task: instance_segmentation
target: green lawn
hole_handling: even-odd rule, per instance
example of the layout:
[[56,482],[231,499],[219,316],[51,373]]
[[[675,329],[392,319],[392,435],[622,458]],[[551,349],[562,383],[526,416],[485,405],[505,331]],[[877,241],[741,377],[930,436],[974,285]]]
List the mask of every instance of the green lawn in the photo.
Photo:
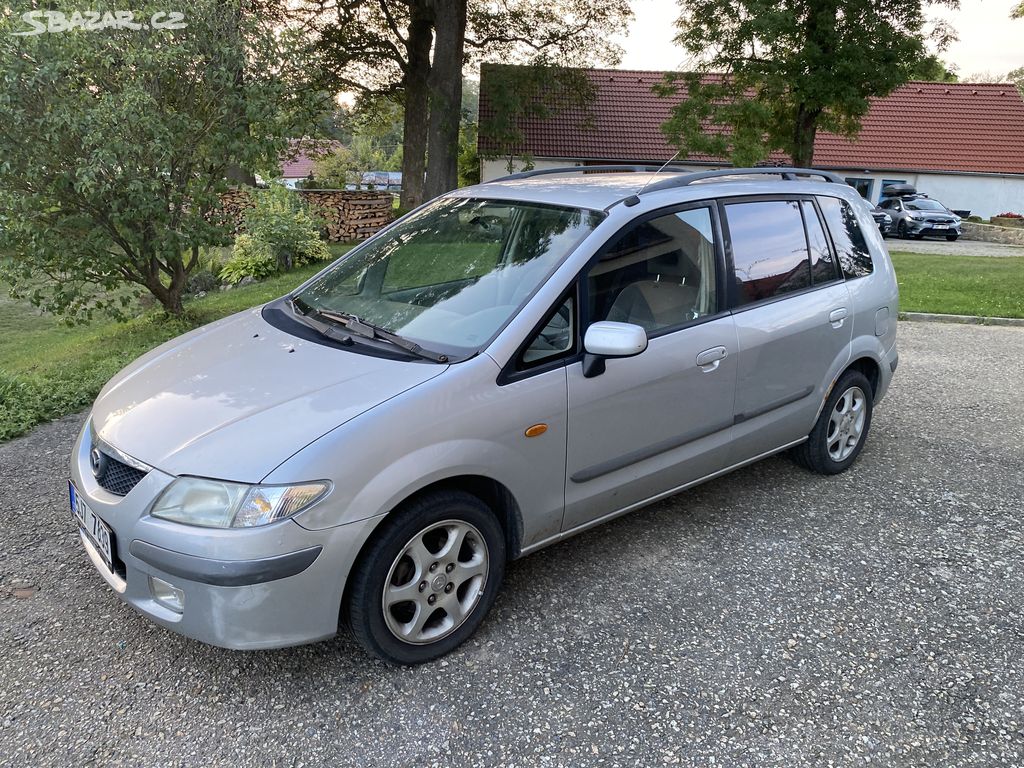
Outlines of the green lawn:
[[905,311],[1001,317],[1024,318],[1024,257],[1010,257],[940,256],[901,252],[891,253],[896,272],[900,291],[900,310]]
[[[301,268],[258,284],[216,293],[186,303],[186,317],[171,320],[156,310],[124,323],[100,319],[86,326],[67,327],[48,315],[41,315],[26,304],[12,300],[0,289],[0,441],[25,433],[35,425],[83,409],[91,403],[105,382],[124,366],[148,350],[190,329],[283,295],[323,267],[321,263]],[[331,246],[335,256],[348,250],[348,246]]]

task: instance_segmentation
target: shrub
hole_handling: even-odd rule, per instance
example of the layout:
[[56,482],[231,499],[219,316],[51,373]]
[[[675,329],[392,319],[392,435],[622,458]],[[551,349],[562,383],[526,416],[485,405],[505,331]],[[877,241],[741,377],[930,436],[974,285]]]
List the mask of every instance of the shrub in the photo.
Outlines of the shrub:
[[222,266],[220,276],[225,281],[232,284],[236,284],[246,277],[251,277],[258,280],[263,279],[277,273],[280,269],[279,263],[268,243],[249,235],[242,234],[236,237],[232,257]]
[[1024,218],[1024,215],[1018,213],[1010,212],[1005,212],[1000,214],[999,214],[997,218],[1004,218],[1019,219]]
[[359,164],[351,150],[343,146],[338,146],[329,154],[325,155],[314,162],[313,169],[315,180],[313,188],[330,189],[345,189],[348,184],[356,184],[360,182]]
[[329,250],[319,235],[320,222],[312,216],[299,195],[278,185],[272,185],[269,189],[252,191],[254,205],[247,210],[244,217],[245,232],[255,240],[265,244],[272,256],[276,259],[279,269],[286,270],[316,261],[331,259]]

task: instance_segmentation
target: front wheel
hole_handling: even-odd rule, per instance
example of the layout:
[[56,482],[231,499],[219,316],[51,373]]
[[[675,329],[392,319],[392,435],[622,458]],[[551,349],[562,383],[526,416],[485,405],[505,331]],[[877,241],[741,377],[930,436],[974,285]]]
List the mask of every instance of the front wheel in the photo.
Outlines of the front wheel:
[[958,235],[947,235],[946,237],[947,241],[954,242],[958,239]]
[[870,427],[872,414],[872,388],[866,377],[857,370],[849,370],[836,382],[814,427],[805,442],[793,449],[793,457],[801,466],[821,474],[837,474],[846,470],[856,459],[863,447]]
[[399,510],[383,524],[353,570],[346,611],[353,634],[369,653],[390,662],[409,665],[423,663],[446,654],[466,640],[480,625],[494,601],[504,575],[506,555],[504,534],[492,511],[478,497],[459,491],[446,491],[427,495]]

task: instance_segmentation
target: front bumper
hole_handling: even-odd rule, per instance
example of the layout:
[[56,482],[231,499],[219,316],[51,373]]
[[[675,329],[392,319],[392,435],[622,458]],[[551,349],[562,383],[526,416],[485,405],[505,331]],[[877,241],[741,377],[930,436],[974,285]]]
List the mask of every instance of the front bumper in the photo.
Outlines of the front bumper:
[[[148,516],[149,507],[174,477],[154,469],[123,498],[99,488],[89,469],[89,440],[87,426],[80,434],[71,458],[70,477],[88,505],[114,532],[114,571],[110,570],[83,534],[82,541],[90,560],[119,597],[149,619],[173,631],[206,643],[232,649],[272,648],[313,642],[336,634],[345,581],[362,546],[380,518],[314,531],[307,530],[289,519],[260,528],[223,530],[186,526]],[[183,610],[179,613],[156,599],[152,592],[150,577],[160,578],[183,592]],[[69,525],[75,522],[69,512]]]
[[934,237],[959,236],[962,234],[960,225],[950,223],[949,227],[941,228],[937,228],[935,224],[926,221],[908,220],[906,226],[908,234]]

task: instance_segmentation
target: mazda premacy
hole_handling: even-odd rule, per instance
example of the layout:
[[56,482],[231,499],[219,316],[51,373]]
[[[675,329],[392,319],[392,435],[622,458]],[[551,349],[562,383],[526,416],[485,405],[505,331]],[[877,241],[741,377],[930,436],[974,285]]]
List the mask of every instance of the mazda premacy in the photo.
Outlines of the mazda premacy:
[[155,623],[200,641],[234,649],[272,648],[321,640],[347,625],[368,652],[395,663],[421,663],[454,649],[478,628],[496,598],[507,562],[694,485],[783,450],[812,472],[836,474],[850,467],[864,446],[873,414],[896,369],[897,283],[869,205],[838,177],[816,171],[770,168],[702,172],[600,167],[533,171],[454,192],[429,202],[354,249],[285,297],[190,332],[142,356],[105,385],[82,428],[70,464],[70,503],[84,549],[100,575],[119,597]]

